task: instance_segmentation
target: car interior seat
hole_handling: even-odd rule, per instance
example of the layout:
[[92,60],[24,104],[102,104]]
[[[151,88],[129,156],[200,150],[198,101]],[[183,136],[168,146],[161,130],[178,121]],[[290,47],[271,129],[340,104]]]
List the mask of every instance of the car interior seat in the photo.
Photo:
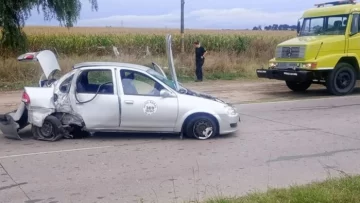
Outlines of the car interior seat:
[[131,82],[133,81],[135,77],[133,72],[132,72],[126,76],[124,72],[122,71],[121,70],[121,74],[123,89],[125,94],[134,95],[138,94],[138,93],[133,83]]
[[86,87],[88,83],[87,74],[83,72],[79,77],[77,81],[76,88],[77,92],[80,93],[86,92]]
[[334,23],[334,27],[333,27],[335,31],[339,31],[343,29],[341,28],[345,27],[343,26],[343,22],[339,20],[340,21],[335,21]]

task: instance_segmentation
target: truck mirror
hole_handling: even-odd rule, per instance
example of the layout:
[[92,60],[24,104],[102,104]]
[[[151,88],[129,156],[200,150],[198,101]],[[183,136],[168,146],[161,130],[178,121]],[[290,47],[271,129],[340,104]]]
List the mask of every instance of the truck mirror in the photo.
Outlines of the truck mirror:
[[297,26],[297,32],[299,35],[300,31],[300,21],[298,21]]

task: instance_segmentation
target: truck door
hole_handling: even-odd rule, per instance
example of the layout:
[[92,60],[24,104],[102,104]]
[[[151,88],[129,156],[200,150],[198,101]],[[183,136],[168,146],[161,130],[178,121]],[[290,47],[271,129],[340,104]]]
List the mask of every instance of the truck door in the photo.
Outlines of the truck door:
[[347,54],[348,53],[357,55],[359,58],[360,54],[360,34],[359,30],[360,26],[359,21],[360,23],[360,13],[353,13],[352,16],[351,25],[349,22],[350,28],[350,34],[348,38]]

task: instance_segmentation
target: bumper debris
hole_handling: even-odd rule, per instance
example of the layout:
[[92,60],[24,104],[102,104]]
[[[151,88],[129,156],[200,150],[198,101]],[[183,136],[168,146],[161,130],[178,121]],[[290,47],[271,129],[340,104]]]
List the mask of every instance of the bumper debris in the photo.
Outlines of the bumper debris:
[[19,127],[20,127],[18,123],[14,121],[14,119],[8,114],[4,114],[6,115],[0,115],[0,129],[2,133],[3,133],[6,138],[18,140],[22,140],[18,133],[18,131]]

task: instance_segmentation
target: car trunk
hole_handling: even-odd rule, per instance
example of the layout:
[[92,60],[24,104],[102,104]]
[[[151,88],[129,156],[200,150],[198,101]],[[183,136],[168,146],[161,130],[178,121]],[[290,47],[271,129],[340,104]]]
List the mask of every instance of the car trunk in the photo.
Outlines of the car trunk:
[[[0,129],[4,136],[8,138],[17,139],[21,139],[18,133],[19,130],[27,126],[30,120],[32,124],[41,125],[42,117],[46,116],[50,113],[55,109],[53,101],[54,91],[54,86],[47,87],[39,85],[41,87],[24,87],[24,92],[22,97],[22,101],[18,107],[17,110],[9,112],[5,114],[0,114]],[[18,57],[18,61],[39,62],[41,68],[43,73],[42,78],[40,78],[39,84],[43,83],[42,79],[51,80],[56,72],[61,70],[55,55],[54,53],[48,50],[37,52],[31,52],[23,54]],[[38,113],[36,112],[46,112],[44,113]]]

